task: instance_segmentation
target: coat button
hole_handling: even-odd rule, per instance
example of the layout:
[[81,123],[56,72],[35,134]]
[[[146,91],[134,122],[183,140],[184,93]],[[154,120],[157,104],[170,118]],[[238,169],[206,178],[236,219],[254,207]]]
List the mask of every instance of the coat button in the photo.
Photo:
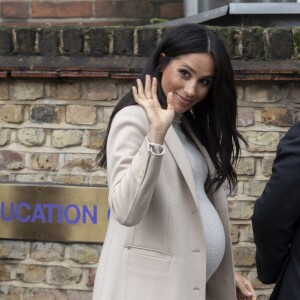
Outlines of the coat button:
[[198,288],[194,288],[194,289],[193,293],[194,291],[194,296],[199,296],[200,294],[200,289]]

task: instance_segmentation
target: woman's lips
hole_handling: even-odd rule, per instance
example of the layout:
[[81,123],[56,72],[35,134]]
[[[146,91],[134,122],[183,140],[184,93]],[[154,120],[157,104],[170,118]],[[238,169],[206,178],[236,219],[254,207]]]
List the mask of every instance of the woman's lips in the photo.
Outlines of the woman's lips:
[[192,102],[192,100],[188,98],[182,96],[176,93],[175,93],[178,100],[185,105],[190,105]]

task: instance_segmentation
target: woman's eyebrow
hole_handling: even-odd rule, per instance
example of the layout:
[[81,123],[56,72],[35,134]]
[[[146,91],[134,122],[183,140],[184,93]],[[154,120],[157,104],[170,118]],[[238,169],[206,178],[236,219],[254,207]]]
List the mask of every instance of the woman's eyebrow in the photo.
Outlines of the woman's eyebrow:
[[190,72],[195,73],[197,72],[194,70],[195,69],[190,66],[186,64],[182,64],[182,65],[179,66],[182,67],[189,69]]
[[[180,66],[180,67],[187,68],[191,73],[196,74],[196,70],[192,67],[187,64],[183,64],[181,65]],[[209,75],[200,76],[203,78],[214,78],[214,74],[207,74]]]

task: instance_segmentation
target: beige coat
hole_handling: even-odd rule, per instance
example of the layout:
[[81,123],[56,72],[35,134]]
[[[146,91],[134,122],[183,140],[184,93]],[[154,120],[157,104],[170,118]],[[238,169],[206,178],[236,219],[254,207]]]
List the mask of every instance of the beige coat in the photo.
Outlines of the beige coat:
[[[185,151],[173,127],[169,129],[165,138],[165,154],[161,156],[153,155],[148,151],[145,137],[148,130],[148,121],[142,108],[138,106],[131,106],[120,110],[114,119],[109,136],[107,152],[108,156],[109,202],[111,209],[111,214],[107,233],[100,259],[95,281],[93,300],[232,300],[236,299],[227,201],[222,187],[213,194],[211,190],[207,192],[209,198],[218,212],[224,226],[226,238],[226,247],[224,257],[218,269],[206,284],[206,253],[202,221],[196,203],[196,191],[191,167]],[[197,144],[207,162],[210,174],[215,170],[206,149],[197,140]]]

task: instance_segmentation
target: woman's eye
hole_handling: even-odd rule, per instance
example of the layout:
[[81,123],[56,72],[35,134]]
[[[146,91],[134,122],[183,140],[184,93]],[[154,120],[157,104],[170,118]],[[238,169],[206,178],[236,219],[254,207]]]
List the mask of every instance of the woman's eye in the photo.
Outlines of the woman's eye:
[[200,83],[204,86],[209,86],[210,84],[210,80],[206,79],[202,79],[201,81],[200,79]]
[[185,70],[180,70],[180,74],[181,73],[183,77],[188,78],[189,76],[189,72]]

